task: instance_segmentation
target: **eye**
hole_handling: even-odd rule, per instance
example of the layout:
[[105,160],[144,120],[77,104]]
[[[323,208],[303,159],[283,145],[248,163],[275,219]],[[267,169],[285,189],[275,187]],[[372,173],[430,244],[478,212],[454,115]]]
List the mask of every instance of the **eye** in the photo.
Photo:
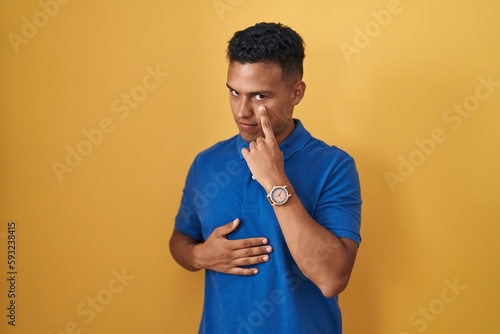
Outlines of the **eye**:
[[238,97],[239,95],[239,93],[232,89],[230,89],[230,94],[233,96]]
[[267,96],[263,94],[256,94],[255,97],[256,100],[260,101],[264,100]]

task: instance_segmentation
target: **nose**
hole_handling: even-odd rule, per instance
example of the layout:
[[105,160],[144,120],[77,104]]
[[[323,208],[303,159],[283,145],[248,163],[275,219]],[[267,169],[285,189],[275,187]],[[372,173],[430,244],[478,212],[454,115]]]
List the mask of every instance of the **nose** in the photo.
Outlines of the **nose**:
[[250,99],[242,98],[244,99],[241,99],[239,104],[237,108],[238,108],[238,112],[237,113],[240,118],[248,118],[253,116],[254,112],[254,107]]

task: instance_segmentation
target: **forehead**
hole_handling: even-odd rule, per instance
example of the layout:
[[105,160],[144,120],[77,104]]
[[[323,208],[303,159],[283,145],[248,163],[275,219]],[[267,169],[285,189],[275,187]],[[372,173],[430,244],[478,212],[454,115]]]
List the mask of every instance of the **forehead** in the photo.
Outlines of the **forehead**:
[[227,84],[232,88],[240,92],[254,92],[254,91],[275,89],[285,84],[282,78],[282,71],[279,65],[264,62],[254,63],[243,63],[233,62],[229,64],[228,71]]

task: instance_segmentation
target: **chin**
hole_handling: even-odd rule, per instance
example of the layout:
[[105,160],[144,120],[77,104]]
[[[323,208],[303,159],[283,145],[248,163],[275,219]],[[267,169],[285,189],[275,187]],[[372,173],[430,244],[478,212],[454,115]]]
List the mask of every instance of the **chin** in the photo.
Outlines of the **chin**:
[[251,136],[244,134],[240,132],[241,137],[247,142],[249,143],[256,140],[257,136]]
[[249,133],[248,131],[244,131],[240,130],[239,133],[242,138],[247,142],[249,143],[256,140],[258,137],[262,137],[263,135],[263,133]]

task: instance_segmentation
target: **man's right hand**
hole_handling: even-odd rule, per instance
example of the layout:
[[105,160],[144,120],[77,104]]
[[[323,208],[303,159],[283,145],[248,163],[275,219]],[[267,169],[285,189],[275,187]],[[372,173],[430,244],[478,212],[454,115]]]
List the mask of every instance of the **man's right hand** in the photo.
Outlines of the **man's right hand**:
[[217,228],[212,232],[205,242],[197,244],[193,249],[193,253],[195,261],[195,266],[200,269],[207,269],[227,274],[242,275],[254,275],[258,273],[258,268],[242,268],[242,266],[249,266],[265,262],[269,260],[269,255],[272,251],[272,247],[268,245],[268,239],[262,237],[233,240],[229,240],[225,237],[231,233],[239,226],[240,221],[238,218],[233,221]]

